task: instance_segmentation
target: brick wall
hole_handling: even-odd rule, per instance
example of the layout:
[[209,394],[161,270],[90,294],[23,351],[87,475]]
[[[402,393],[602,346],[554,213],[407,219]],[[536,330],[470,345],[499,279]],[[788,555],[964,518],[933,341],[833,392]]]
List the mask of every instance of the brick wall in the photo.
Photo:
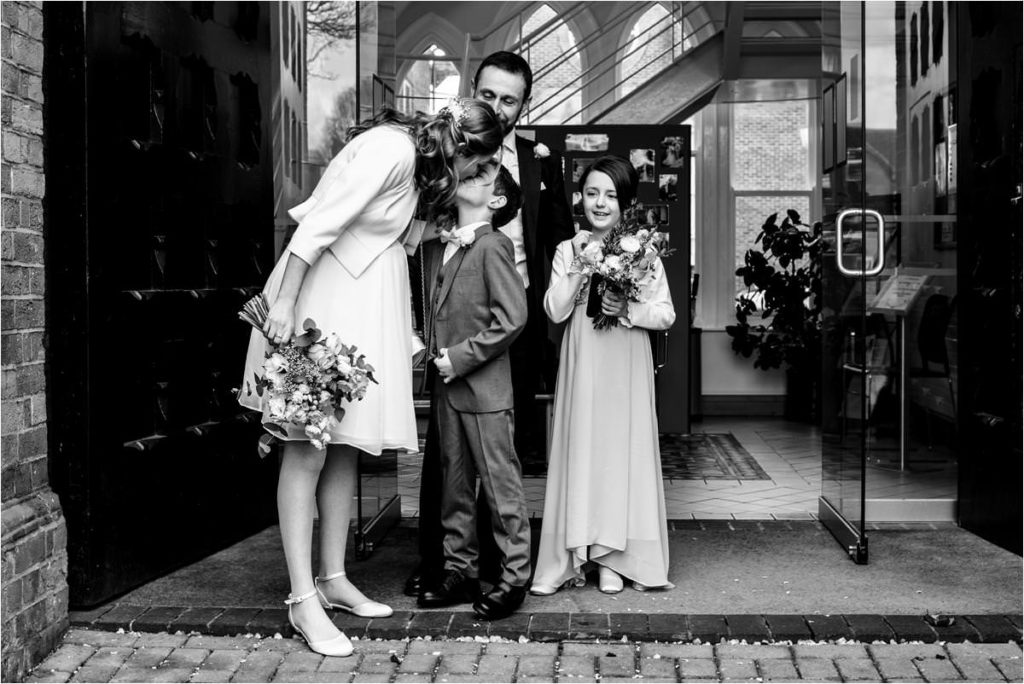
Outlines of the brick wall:
[[43,205],[45,182],[43,166],[43,19],[41,2],[4,2],[0,23],[2,54],[2,225],[0,232],[2,280],[0,303],[2,310],[2,436],[2,679],[16,681],[53,648],[67,625],[67,574],[66,529],[59,502],[48,483],[46,392]]

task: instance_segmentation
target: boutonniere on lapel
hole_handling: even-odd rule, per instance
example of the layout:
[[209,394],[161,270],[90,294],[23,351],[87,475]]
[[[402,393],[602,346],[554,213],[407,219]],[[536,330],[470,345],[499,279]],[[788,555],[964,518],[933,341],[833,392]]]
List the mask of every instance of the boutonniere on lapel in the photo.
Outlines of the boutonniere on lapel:
[[547,146],[542,143],[537,143],[533,148],[535,159],[543,159],[549,157],[551,154],[551,150]]
[[465,248],[471,245],[476,239],[476,227],[472,226],[467,226],[449,230],[444,230],[440,232],[440,238],[443,243],[454,243],[460,248]]

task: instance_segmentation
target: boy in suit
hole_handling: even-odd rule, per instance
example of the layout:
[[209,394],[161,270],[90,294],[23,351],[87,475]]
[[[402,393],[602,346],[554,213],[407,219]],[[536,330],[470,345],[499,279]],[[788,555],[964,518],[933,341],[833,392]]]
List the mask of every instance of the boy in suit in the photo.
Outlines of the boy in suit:
[[[441,513],[444,536],[444,571],[438,581],[420,589],[419,606],[438,607],[473,601],[474,612],[486,619],[500,619],[514,612],[524,600],[530,575],[530,532],[519,464],[513,443],[514,423],[509,347],[527,324],[527,304],[524,286],[516,269],[512,241],[495,229],[517,214],[521,204],[521,191],[506,169],[495,161],[488,170],[459,184],[456,197],[459,228],[444,233],[445,252],[437,270],[430,309],[427,349],[437,370],[432,396],[432,422],[439,438],[443,478]],[[491,591],[480,597],[476,510],[476,481],[478,475],[490,512],[491,530],[501,557],[500,577]]]

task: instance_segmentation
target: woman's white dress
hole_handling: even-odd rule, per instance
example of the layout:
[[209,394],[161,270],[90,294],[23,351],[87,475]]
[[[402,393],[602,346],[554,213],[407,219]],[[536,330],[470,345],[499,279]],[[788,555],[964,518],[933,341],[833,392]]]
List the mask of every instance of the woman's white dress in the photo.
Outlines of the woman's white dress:
[[544,308],[555,323],[570,319],[562,343],[554,401],[554,417],[543,520],[533,584],[556,588],[580,575],[587,560],[609,567],[628,579],[650,587],[668,586],[669,550],[657,426],[652,356],[648,329],[667,329],[674,322],[675,314],[664,270],[659,261],[643,303],[630,302],[619,326],[595,331],[592,318],[586,316],[588,280],[575,289],[566,275],[573,258],[572,244],[565,240],[556,250]]
[[[417,452],[417,433],[412,398],[412,320],[406,246],[413,248],[418,237],[408,233],[418,196],[414,181],[415,149],[410,135],[396,126],[378,126],[354,138],[331,162],[310,198],[289,213],[299,224],[289,244],[270,275],[263,291],[271,306],[276,299],[290,253],[310,264],[295,304],[295,323],[298,331],[309,317],[325,335],[333,331],[347,344],[356,346],[374,368],[379,385],[371,384],[363,400],[345,403],[346,415],[331,433],[331,443],[350,445],[377,456],[386,448]],[[263,412],[266,423],[269,410],[254,389],[253,378],[261,375],[268,345],[262,332],[252,330],[240,396],[241,405]],[[308,440],[299,426],[288,426],[288,440]]]

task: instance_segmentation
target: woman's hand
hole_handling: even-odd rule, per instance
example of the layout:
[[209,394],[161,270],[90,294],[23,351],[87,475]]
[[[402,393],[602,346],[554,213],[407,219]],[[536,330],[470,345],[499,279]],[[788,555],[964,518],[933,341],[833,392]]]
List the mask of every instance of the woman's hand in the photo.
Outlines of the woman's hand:
[[571,239],[571,243],[573,250],[574,257],[579,255],[585,246],[589,243],[591,236],[587,233],[580,231]]
[[288,298],[279,296],[269,310],[266,321],[263,327],[263,333],[272,344],[279,345],[290,341],[294,332],[294,301]]
[[624,296],[610,290],[606,290],[602,298],[601,310],[604,315],[617,317],[628,315],[628,303]]

